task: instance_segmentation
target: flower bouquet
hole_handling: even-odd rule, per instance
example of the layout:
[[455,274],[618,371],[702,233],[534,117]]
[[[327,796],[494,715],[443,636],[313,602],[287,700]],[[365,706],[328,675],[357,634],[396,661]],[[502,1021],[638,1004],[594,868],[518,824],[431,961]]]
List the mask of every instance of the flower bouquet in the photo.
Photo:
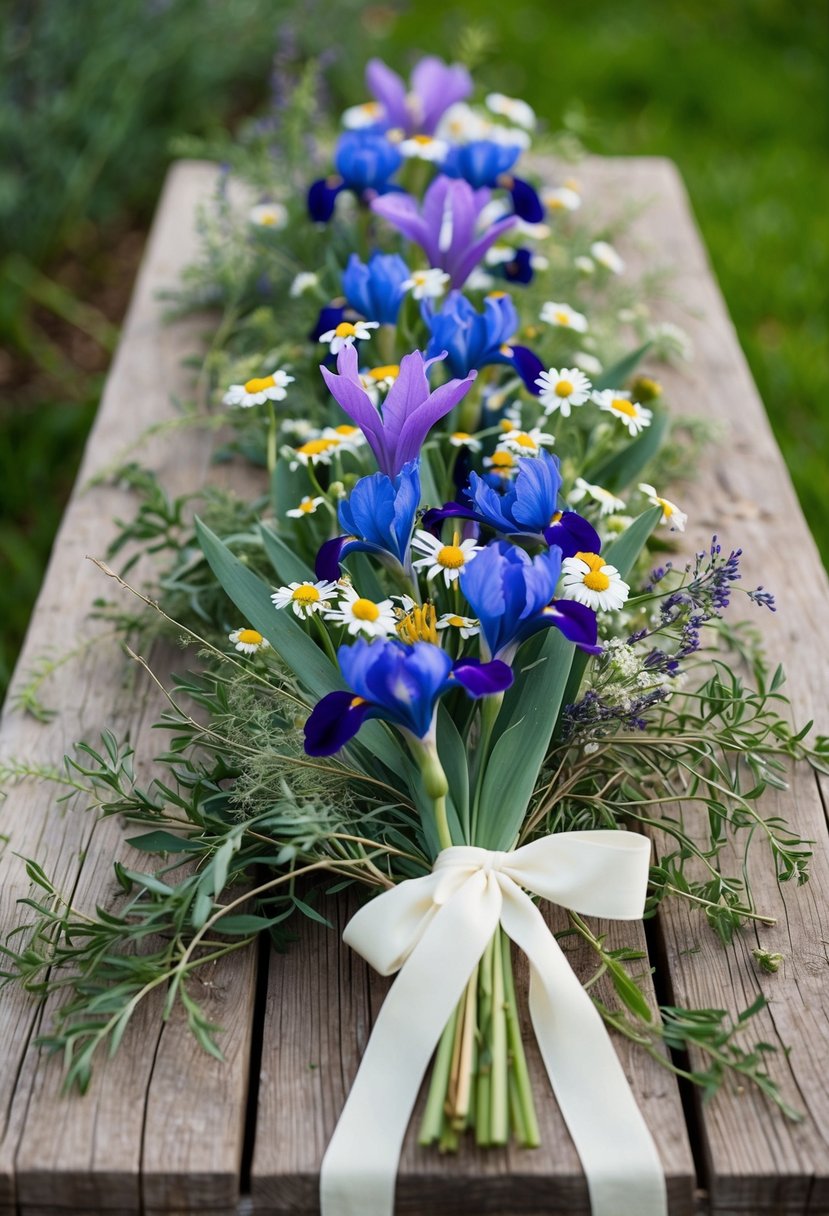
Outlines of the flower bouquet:
[[[186,303],[219,305],[223,316],[203,368],[234,430],[227,448],[265,468],[268,493],[251,505],[205,492],[194,530],[154,483],[129,466],[147,501],[108,557],[131,539],[172,556],[149,610],[203,647],[201,669],[176,681],[163,724],[174,729],[165,778],[144,789],[135,780],[130,749],[108,734],[100,751],[87,742],[69,762],[73,788],[150,829],[130,844],[168,859],[152,874],[116,865],[126,902],[116,913],[81,916],[32,860],[30,876],[50,892],[23,946],[5,948],[9,977],[73,990],[45,1042],[66,1052],[69,1079],[85,1086],[97,1047],[118,1041],[138,1002],[160,985],[185,1006],[193,1032],[214,1053],[217,1039],[187,984],[201,962],[247,946],[263,930],[283,945],[290,915],[325,919],[325,896],[357,883],[374,895],[350,921],[345,940],[393,982],[321,1170],[323,1213],[391,1213],[398,1155],[419,1088],[432,1062],[419,1142],[451,1152],[468,1133],[482,1146],[540,1144],[513,974],[513,944],[530,959],[529,1011],[548,1076],[585,1168],[594,1214],[656,1216],[667,1210],[661,1163],[605,1029],[628,1035],[667,1067],[712,1091],[731,1074],[753,1081],[784,1106],[757,1050],[738,1045],[750,1011],[735,1026],[715,1011],[653,1010],[623,951],[610,950],[584,917],[638,920],[668,898],[689,899],[725,942],[747,921],[763,920],[746,883],[718,867],[723,841],[741,832],[768,844],[783,880],[805,881],[808,846],[778,820],[763,818],[756,799],[791,757],[826,763],[823,740],[812,750],[779,713],[781,694],[750,634],[723,620],[739,584],[739,551],[724,553],[715,539],[686,563],[651,557],[673,547],[688,518],[653,485],[687,459],[694,430],[670,432],[658,382],[638,370],[681,342],[681,335],[651,326],[621,282],[625,266],[605,232],[579,229],[577,182],[545,185],[514,172],[536,120],[526,103],[494,93],[474,107],[468,70],[427,57],[415,67],[409,85],[378,60],[366,69],[372,101],[345,110],[333,168],[312,183],[282,107],[281,162],[273,162],[274,126],[263,125],[238,157],[249,194],[241,220],[225,175],[203,228],[206,256],[188,278]],[[614,985],[617,1008],[591,999],[541,915],[535,898],[558,904]],[[705,1063],[694,1071],[679,1060],[691,1043]],[[754,604],[774,609],[768,591],[746,590]],[[307,78],[294,95],[299,117],[310,93]],[[749,666],[751,686],[727,665]]]

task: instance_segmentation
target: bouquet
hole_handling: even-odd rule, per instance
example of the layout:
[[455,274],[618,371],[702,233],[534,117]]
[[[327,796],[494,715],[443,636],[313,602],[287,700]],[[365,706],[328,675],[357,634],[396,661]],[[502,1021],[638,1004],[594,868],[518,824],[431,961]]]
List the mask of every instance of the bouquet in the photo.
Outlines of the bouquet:
[[[719,868],[722,844],[740,832],[769,846],[783,880],[805,881],[809,849],[784,822],[762,816],[756,798],[793,757],[825,764],[825,741],[808,746],[780,712],[782,673],[771,673],[751,633],[724,620],[735,594],[773,611],[771,594],[739,585],[740,554],[712,540],[687,561],[669,559],[689,520],[657,487],[700,443],[693,425],[670,427],[659,383],[639,367],[682,350],[682,333],[651,325],[608,232],[581,229],[579,185],[515,172],[537,122],[527,103],[494,92],[476,106],[468,69],[427,57],[406,82],[379,60],[367,65],[368,102],[346,109],[330,168],[308,183],[305,143],[312,75],[230,158],[246,185],[241,210],[227,170],[202,225],[206,257],[189,275],[182,303],[222,310],[201,376],[232,429],[224,454],[242,454],[265,471],[266,493],[252,504],[206,489],[195,525],[136,464],[120,470],[146,497],[108,556],[132,540],[171,557],[148,611],[202,647],[201,668],[176,680],[163,724],[174,729],[165,779],[145,789],[135,781],[130,748],[110,735],[67,760],[72,784],[110,812],[151,826],[131,844],[169,859],[151,874],[116,865],[126,902],[118,911],[81,916],[32,859],[30,877],[49,892],[23,945],[5,947],[7,974],[42,992],[58,982],[74,991],[44,1042],[66,1053],[69,1080],[85,1085],[98,1046],[119,1039],[139,1000],[162,983],[185,1006],[194,1033],[214,1052],[217,1038],[187,984],[201,960],[246,947],[263,930],[284,947],[291,914],[325,918],[325,896],[357,883],[374,895],[350,922],[345,939],[385,974],[397,973],[322,1169],[323,1212],[391,1212],[398,1153],[423,1075],[432,1064],[420,1142],[451,1152],[468,1133],[482,1146],[539,1143],[513,973],[513,942],[531,961],[530,1012],[550,1080],[585,1166],[595,1214],[658,1216],[666,1205],[660,1161],[604,1028],[610,1026],[710,1091],[735,1073],[784,1106],[758,1048],[739,1046],[751,1009],[734,1024],[717,1011],[653,1010],[623,951],[610,950],[584,919],[652,916],[664,898],[689,899],[723,941],[762,916],[746,883]],[[615,986],[618,1008],[592,1001],[537,909],[536,896],[560,905]],[[705,1063],[689,1072],[668,1055],[692,1044]],[[152,953],[140,945],[161,932],[167,943]],[[779,960],[758,950],[758,965],[773,970]]]

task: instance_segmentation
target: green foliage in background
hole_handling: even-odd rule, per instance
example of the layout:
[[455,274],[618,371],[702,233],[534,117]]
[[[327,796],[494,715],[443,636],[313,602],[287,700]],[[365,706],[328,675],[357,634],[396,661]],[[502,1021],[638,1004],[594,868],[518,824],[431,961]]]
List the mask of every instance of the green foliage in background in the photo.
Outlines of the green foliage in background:
[[[0,405],[0,549],[12,576],[0,582],[0,688],[8,676],[101,382],[73,369],[32,321],[34,300],[111,344],[106,318],[86,312],[71,292],[54,292],[51,264],[88,244],[108,221],[128,214],[145,220],[159,189],[173,134],[205,134],[264,103],[273,53],[283,69],[291,54],[338,53],[329,75],[333,101],[358,95],[362,60],[379,53],[401,68],[421,50],[450,57],[477,46],[476,76],[485,84],[528,99],[553,130],[563,124],[591,150],[612,154],[664,154],[676,160],[685,178],[714,266],[823,557],[829,556],[829,522],[821,497],[829,444],[829,292],[829,163],[826,157],[829,129],[828,30],[822,0],[733,0],[715,11],[701,0],[557,0],[556,4],[466,0],[449,7],[438,0],[372,6],[360,0],[306,2],[282,0],[0,0],[0,342],[11,344],[52,378]],[[482,36],[461,36],[471,22]]]

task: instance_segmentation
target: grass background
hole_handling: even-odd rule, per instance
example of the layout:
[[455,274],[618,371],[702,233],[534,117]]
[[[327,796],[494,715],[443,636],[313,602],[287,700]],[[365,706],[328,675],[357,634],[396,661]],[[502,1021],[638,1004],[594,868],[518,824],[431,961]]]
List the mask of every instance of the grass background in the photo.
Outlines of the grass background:
[[829,29],[823,0],[733,0],[715,10],[703,0],[566,0],[464,1],[449,8],[438,0],[378,6],[355,0],[161,0],[47,0],[0,0],[0,569],[0,696],[14,660],[91,420],[174,134],[209,132],[265,104],[275,51],[277,77],[293,57],[322,52],[331,61],[331,88],[336,100],[361,98],[360,73],[364,58],[379,53],[401,68],[418,49],[451,57],[470,22],[487,35],[489,49],[475,75],[486,85],[528,99],[553,129],[565,122],[593,152],[670,155],[681,169],[725,296],[824,560],[829,557],[829,522],[823,500],[829,438]]

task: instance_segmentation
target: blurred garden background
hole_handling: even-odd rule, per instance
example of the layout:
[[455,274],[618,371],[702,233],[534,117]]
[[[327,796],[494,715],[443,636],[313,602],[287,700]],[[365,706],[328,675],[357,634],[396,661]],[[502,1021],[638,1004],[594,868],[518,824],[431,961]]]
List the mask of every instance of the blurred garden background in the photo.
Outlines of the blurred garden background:
[[0,698],[14,661],[94,412],[166,166],[186,136],[208,136],[244,120],[267,104],[271,71],[291,59],[323,55],[332,104],[362,99],[362,64],[377,53],[402,70],[419,50],[452,59],[471,24],[483,53],[475,74],[483,85],[529,100],[551,129],[565,127],[596,153],[670,155],[684,175],[714,266],[824,560],[829,559],[829,516],[824,505],[829,437],[829,31],[824,0],[733,0],[715,10],[704,0],[512,0],[415,0],[376,4],[353,0],[0,0],[0,570]]

